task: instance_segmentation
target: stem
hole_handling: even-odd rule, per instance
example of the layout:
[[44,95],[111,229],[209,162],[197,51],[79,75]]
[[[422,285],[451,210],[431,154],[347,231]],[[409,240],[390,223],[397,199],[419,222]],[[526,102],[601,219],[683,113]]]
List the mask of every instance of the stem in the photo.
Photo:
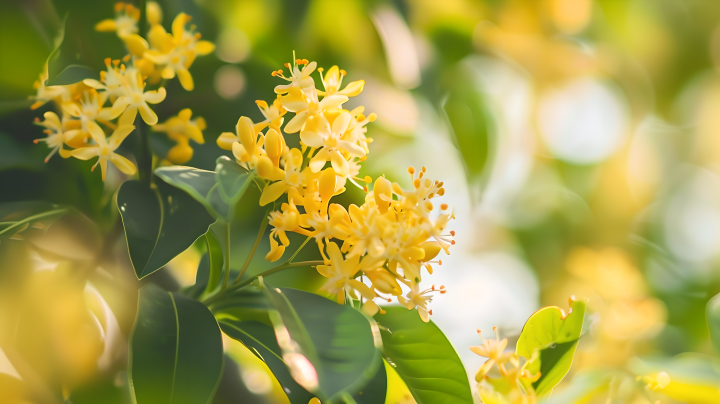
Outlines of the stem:
[[287,261],[288,262],[292,262],[292,261],[304,247],[313,237],[314,236],[308,236],[304,242],[301,245],[293,254]]
[[226,240],[224,252],[225,271],[223,279],[221,288],[221,292],[227,288],[229,279],[230,267],[230,223],[226,221],[225,227],[226,225]]
[[313,261],[306,261],[293,263],[287,262],[278,266],[269,269],[263,272],[238,283],[234,283],[225,289],[203,301],[207,305],[208,305],[218,300],[224,294],[231,291],[237,290],[251,283],[259,277],[265,277],[288,268],[322,265],[325,261],[319,260]]
[[261,241],[269,222],[269,217],[268,215],[271,209],[272,208],[268,207],[265,213],[265,215],[261,223],[259,231],[253,246],[239,274],[234,281],[234,284],[239,282],[249,266],[252,259]]
[[138,162],[140,179],[142,182],[149,185],[151,181],[152,173],[152,161],[149,143],[149,140],[144,122],[140,114],[138,114],[135,121],[136,130],[140,136],[141,146],[141,155]]

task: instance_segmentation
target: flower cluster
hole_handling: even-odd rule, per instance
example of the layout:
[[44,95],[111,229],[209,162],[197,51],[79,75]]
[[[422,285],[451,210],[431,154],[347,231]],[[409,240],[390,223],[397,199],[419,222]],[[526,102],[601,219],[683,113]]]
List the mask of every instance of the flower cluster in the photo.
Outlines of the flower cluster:
[[[492,339],[484,339],[481,331],[477,330],[482,342],[481,346],[473,346],[469,349],[480,356],[488,358],[475,375],[475,379],[478,383],[478,393],[483,402],[497,404],[535,404],[537,399],[532,383],[540,379],[541,373],[533,375],[526,369],[526,365],[535,358],[526,359],[520,357],[512,351],[505,352],[508,343],[507,339],[500,340],[496,327],[492,327],[496,337]],[[497,374],[489,375],[497,369]]]
[[[210,53],[215,47],[209,42],[199,40],[200,35],[194,32],[194,26],[187,30],[185,26],[190,17],[182,13],[173,21],[172,34],[167,34],[160,23],[162,13],[156,2],[149,2],[147,6],[147,20],[151,27],[148,36],[152,48],[144,38],[137,34],[141,11],[130,4],[116,3],[116,19],[101,21],[95,28],[100,31],[115,31],[125,43],[129,54],[120,59],[105,58],[106,71],[100,71],[100,80],[86,79],[76,84],[47,86],[48,73],[47,66],[35,85],[37,93],[33,98],[35,102],[31,108],[36,109],[50,101],[57,103],[60,114],[50,111],[44,113],[44,120],[36,119],[36,123],[45,128],[46,138],[35,140],[35,143],[43,142],[52,149],[45,162],[57,152],[64,158],[73,157],[83,160],[98,158],[93,168],[100,166],[105,180],[108,162],[113,163],[119,170],[128,175],[133,175],[137,170],[132,162],[116,152],[122,142],[135,128],[135,120],[138,113],[146,124],[153,126],[154,130],[167,132],[169,138],[178,143],[168,154],[168,159],[175,163],[182,163],[190,159],[192,152],[188,140],[203,143],[202,131],[206,126],[201,117],[191,122],[191,112],[188,108],[162,125],[157,125],[158,117],[149,104],[161,103],[167,96],[161,79],[173,78],[176,74],[186,91],[193,89],[193,82],[188,70],[196,56]],[[148,85],[155,87],[149,90]]]
[[[360,176],[361,163],[366,160],[372,140],[366,136],[366,125],[376,119],[375,113],[365,115],[363,107],[344,109],[343,104],[363,91],[364,81],[353,81],[343,88],[342,83],[346,72],[334,66],[325,72],[307,59],[296,59],[293,64],[287,63],[288,75],[279,69],[271,74],[288,82],[275,88],[277,98],[270,104],[261,100],[257,103],[265,119],[257,124],[247,117],[239,118],[235,133],[223,133],[217,140],[219,146],[232,152],[238,163],[249,169],[253,169],[266,181],[259,203],[264,206],[284,198],[279,210],[271,212],[269,217],[271,250],[265,258],[270,261],[280,260],[290,243],[287,233],[292,232],[314,238],[325,263],[316,268],[328,280],[321,289],[336,297],[339,303],[361,301],[366,312],[374,315],[379,309],[375,298],[390,301],[394,297],[409,310],[417,308],[422,320],[427,322],[432,311],[427,306],[434,293],[446,293],[445,286],[420,289],[423,268],[431,274],[438,254],[443,251],[447,254],[455,232],[446,233],[445,228],[454,215],[445,204],[435,204],[434,199],[444,195],[443,182],[426,178],[426,169],[408,168],[412,189],[405,189],[383,177],[376,178],[370,191],[369,186],[374,181],[368,176]],[[351,205],[347,208],[331,202],[333,197],[344,192],[348,181],[368,193],[362,206]],[[298,132],[300,148],[289,147],[284,137]],[[312,75],[318,69],[323,90],[317,89]],[[287,112],[294,114],[283,126]]]

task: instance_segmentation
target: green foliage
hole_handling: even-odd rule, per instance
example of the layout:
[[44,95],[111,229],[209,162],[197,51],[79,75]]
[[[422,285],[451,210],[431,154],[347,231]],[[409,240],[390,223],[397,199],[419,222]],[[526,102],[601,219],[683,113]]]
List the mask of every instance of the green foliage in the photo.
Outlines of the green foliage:
[[516,348],[516,354],[530,360],[527,367],[531,374],[542,372],[541,376],[533,385],[538,395],[543,395],[550,392],[564,377],[571,367],[578,340],[581,335],[586,308],[586,301],[571,300],[570,312],[566,315],[560,308],[553,306],[544,308],[534,313],[527,321],[519,338]]
[[181,295],[164,291],[151,283],[140,289],[137,318],[130,338],[129,378],[136,404],[182,404],[210,403],[215,393],[223,368],[223,354],[221,334],[215,319],[206,306],[195,300]]
[[202,170],[190,167],[180,166],[163,167],[155,170],[156,175],[168,183],[185,191],[203,205],[214,218],[226,221],[231,221],[234,210],[229,207],[234,206],[241,198],[252,182],[255,173],[249,173],[236,163],[226,157],[220,157],[217,162],[217,172]]
[[307,404],[315,395],[308,392],[294,380],[286,363],[282,358],[283,353],[278,344],[272,326],[255,321],[241,321],[221,320],[219,324],[223,332],[232,338],[241,342],[252,351],[257,356],[266,363],[285,391],[291,404]]
[[381,364],[380,352],[376,348],[377,329],[375,324],[358,311],[314,294],[294,289],[265,287],[266,293],[275,310],[270,312],[270,318],[278,335],[278,343],[290,372],[298,383],[318,396],[322,401],[341,396],[343,392],[357,392],[373,378]]
[[0,242],[5,239],[10,238],[22,239],[24,232],[31,228],[38,230],[46,229],[49,225],[63,215],[70,212],[70,208],[61,207],[47,202],[35,201],[29,202],[13,202],[0,204]]
[[453,80],[452,89],[448,95],[442,107],[452,130],[453,141],[461,156],[466,172],[469,181],[474,182],[481,179],[492,157],[492,148],[495,131],[493,117],[487,109],[483,98],[469,72],[459,66]]
[[447,338],[433,322],[423,323],[416,311],[410,311],[402,307],[388,307],[385,314],[376,316],[380,325],[388,329],[381,331],[384,355],[407,385],[418,404],[453,403],[463,404],[474,403],[465,369],[455,349]]
[[137,278],[141,279],[161,268],[176,256],[185,250],[207,231],[213,220],[203,207],[187,194],[161,181],[151,185],[135,180],[129,180],[122,184],[118,191],[117,204],[122,218],[130,256]]
[[709,300],[706,306],[706,317],[712,343],[714,348],[717,353],[720,353],[720,293]]
[[77,83],[85,79],[92,78],[97,79],[97,74],[95,70],[78,62],[82,61],[81,52],[82,48],[77,39],[70,36],[66,31],[68,24],[68,15],[63,20],[60,30],[55,40],[55,47],[48,58],[48,77],[45,82],[45,86],[66,85]]
[[209,272],[205,289],[205,294],[209,294],[215,291],[221,280],[223,271],[223,253],[217,237],[215,236],[213,231],[208,231],[205,236],[206,239],[208,267]]

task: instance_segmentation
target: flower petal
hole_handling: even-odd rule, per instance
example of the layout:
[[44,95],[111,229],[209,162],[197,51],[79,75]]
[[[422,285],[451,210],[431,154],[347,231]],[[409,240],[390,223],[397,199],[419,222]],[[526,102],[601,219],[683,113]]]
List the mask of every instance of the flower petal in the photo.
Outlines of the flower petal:
[[337,94],[342,95],[349,97],[353,97],[359,95],[363,91],[364,85],[364,80],[355,81],[350,83],[342,90],[337,92]]
[[82,160],[88,160],[94,157],[98,157],[99,149],[96,147],[82,147],[84,148],[73,149],[71,153],[73,157]]
[[330,159],[332,166],[336,173],[340,176],[344,176],[348,175],[349,171],[349,165],[348,163],[339,151],[330,152]]
[[146,102],[153,104],[161,103],[166,97],[167,93],[165,87],[161,87],[156,91],[149,91],[144,93],[143,96]]
[[192,91],[194,88],[194,82],[192,76],[188,70],[178,70],[177,72],[178,78],[183,88],[187,91]]
[[313,173],[317,173],[317,172],[321,171],[328,159],[329,153],[327,149],[323,148],[311,159],[309,163],[309,167]]
[[308,117],[307,111],[302,111],[298,113],[285,125],[284,130],[287,134],[295,133],[301,130],[306,121]]
[[324,143],[323,144],[323,139],[318,133],[308,130],[300,132],[300,138],[302,142],[306,145],[310,147],[322,147]]
[[153,125],[158,122],[158,118],[156,114],[146,103],[142,103],[139,107],[140,114],[144,122],[149,125]]
[[333,122],[332,127],[332,132],[337,135],[341,135],[346,132],[349,126],[352,119],[349,113],[345,112],[339,115]]
[[333,95],[325,97],[319,104],[320,109],[327,109],[340,107],[344,103],[348,101],[348,97],[343,95]]
[[128,175],[134,175],[137,170],[136,166],[129,160],[123,156],[119,155],[120,154],[113,153],[110,158],[110,161],[122,172]]
[[264,206],[271,202],[275,201],[286,192],[290,187],[282,181],[278,181],[265,187],[259,201],[260,206]]

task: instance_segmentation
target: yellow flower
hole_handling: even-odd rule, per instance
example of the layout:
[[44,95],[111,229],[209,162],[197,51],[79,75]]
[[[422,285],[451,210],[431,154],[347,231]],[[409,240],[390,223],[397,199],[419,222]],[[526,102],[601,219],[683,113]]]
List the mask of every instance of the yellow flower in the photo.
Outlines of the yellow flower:
[[88,123],[96,120],[105,123],[117,117],[121,111],[115,111],[110,107],[103,107],[108,97],[106,92],[99,93],[94,89],[91,88],[84,92],[81,99],[77,101],[70,101],[62,104],[62,108],[64,112],[73,117],[80,119],[83,132],[89,132],[87,125]]
[[171,139],[178,140],[179,137],[192,139],[199,144],[204,144],[204,140],[202,131],[206,129],[206,121],[201,116],[191,121],[192,111],[188,107],[179,112],[177,116],[169,118],[165,123],[152,126],[152,131],[162,132],[166,132]]
[[[285,77],[282,70],[272,72],[272,76],[277,76],[291,83],[284,85],[279,85],[275,87],[275,92],[278,94],[285,94],[292,88],[296,88],[302,90],[309,88],[314,88],[314,80],[310,76],[315,70],[317,66],[316,62],[310,62],[306,59],[295,59],[294,64],[286,63],[285,65],[290,71],[290,77]],[[304,65],[306,66],[301,69],[298,67]]]
[[55,112],[48,111],[44,113],[44,118],[43,122],[36,118],[36,124],[46,128],[43,132],[47,134],[47,138],[35,139],[34,143],[44,142],[48,147],[52,149],[49,155],[45,159],[46,164],[52,156],[58,152],[64,158],[71,157],[71,150],[66,150],[62,148],[65,143],[75,147],[83,144],[85,138],[80,129],[80,121],[75,120],[71,121],[64,116],[62,122]]
[[31,106],[30,108],[34,110],[48,102],[48,101],[55,100],[62,102],[70,100],[72,96],[71,86],[45,86],[45,82],[48,78],[49,74],[47,65],[45,65],[43,69],[43,73],[40,73],[39,80],[35,81],[33,85],[36,91],[36,95],[29,98],[36,100]]
[[220,135],[217,140],[217,145],[224,149],[232,151],[238,163],[249,169],[254,169],[258,161],[259,157],[265,155],[265,151],[262,147],[266,138],[258,130],[259,125],[255,125],[249,117],[241,116],[236,125],[236,131],[237,135],[229,132],[225,132]]
[[356,274],[366,268],[371,267],[378,262],[372,262],[367,257],[361,261],[359,257],[344,259],[339,248],[335,242],[327,242],[327,254],[329,257],[329,265],[318,265],[317,269],[319,273],[328,279],[321,289],[329,293],[337,296],[337,300],[342,305],[345,301],[345,296],[346,292],[350,297],[356,298],[354,291],[359,292],[362,297],[371,300],[376,297],[373,291],[366,285],[354,278]]
[[79,148],[72,151],[72,156],[81,160],[88,160],[94,157],[98,157],[98,161],[93,165],[92,170],[99,164],[102,172],[102,179],[105,180],[108,161],[112,162],[119,170],[128,175],[133,175],[136,171],[135,165],[126,158],[120,155],[115,153],[115,151],[123,141],[134,129],[135,125],[121,125],[114,131],[110,137],[106,139],[105,134],[101,128],[94,122],[88,122],[88,128],[90,133],[96,144],[93,146]]
[[[269,218],[269,224],[273,226],[270,235],[271,250],[266,256],[266,260],[273,262],[281,258],[286,248],[290,243],[288,238],[286,232],[291,231],[303,234],[308,235],[306,231],[298,226],[300,213],[292,202],[282,204],[281,209],[282,212],[271,212]],[[281,240],[279,244],[276,239]]]
[[348,101],[348,97],[341,95],[335,95],[324,97],[322,101],[319,101],[316,90],[307,94],[298,88],[291,88],[286,95],[281,97],[282,104],[285,109],[296,114],[284,127],[284,131],[289,134],[305,129],[307,123],[311,125],[306,129],[314,129],[313,122],[321,116],[326,109],[338,108],[344,103]]
[[281,129],[280,128],[284,119],[283,117],[287,111],[282,105],[280,97],[279,95],[270,106],[266,102],[261,100],[257,100],[256,103],[265,118],[266,119],[257,125],[263,124],[266,125],[280,133]]
[[110,58],[106,58],[104,62],[106,66],[106,71],[100,71],[100,81],[93,79],[87,79],[83,80],[84,84],[94,89],[103,90],[111,101],[124,94],[125,91],[123,86],[124,72],[119,66],[120,60],[111,60]]
[[140,18],[141,11],[131,4],[117,3],[115,7],[116,19],[107,19],[96,24],[95,29],[101,32],[116,32],[118,36],[123,40],[130,53],[134,56],[138,57],[142,57],[144,53],[147,49],[148,45],[144,38],[137,34],[138,30],[137,23]]
[[[342,84],[343,77],[347,74],[345,71],[338,68],[338,66],[333,66],[328,71],[323,78],[321,74],[321,80],[323,84],[325,91],[318,91],[319,95],[326,96],[337,94],[352,97],[359,95],[362,91],[364,87],[364,80],[360,80],[349,83],[344,89],[339,90]],[[322,73],[322,68],[317,70]]]
[[284,161],[284,169],[279,169],[274,166],[268,157],[266,162],[264,159],[259,159],[257,167],[258,175],[264,178],[272,180],[276,180],[276,182],[266,185],[260,199],[260,206],[264,206],[276,200],[285,193],[289,193],[289,201],[298,200],[301,204],[301,191],[306,176],[300,171],[303,159],[302,153],[297,149],[291,149]]
[[351,142],[342,139],[349,126],[352,119],[349,113],[344,112],[337,116],[334,120],[331,127],[324,115],[319,115],[317,119],[319,123],[316,127],[317,131],[307,130],[302,131],[300,135],[302,142],[308,146],[321,148],[310,161],[309,166],[313,172],[318,172],[323,168],[327,161],[330,161],[335,172],[340,176],[346,176],[349,172],[349,166],[346,158],[344,154],[354,157],[361,157],[366,154],[365,149]]
[[180,82],[185,90],[190,91],[194,89],[194,80],[188,70],[198,55],[202,56],[211,53],[214,49],[214,44],[208,41],[199,40],[200,34],[194,32],[194,25],[189,31],[185,29],[186,23],[190,21],[192,17],[184,13],[179,13],[172,23],[172,34],[167,33],[161,25],[157,24],[153,25],[148,36],[152,49],[145,52],[144,56],[156,64],[160,66],[162,78],[171,79],[177,75]]
[[432,315],[432,310],[428,310],[427,306],[432,300],[432,293],[436,292],[443,294],[447,292],[444,286],[442,286],[437,290],[434,285],[432,287],[422,291],[419,290],[419,283],[413,282],[410,290],[405,297],[401,296],[398,296],[398,301],[409,310],[416,308],[420,317],[423,322],[429,322],[429,315]]
[[148,103],[155,104],[162,102],[166,96],[166,91],[163,86],[156,91],[144,91],[145,83],[142,77],[136,68],[132,67],[126,69],[123,76],[122,85],[124,92],[115,102],[112,108],[112,115],[116,116],[123,112],[121,119],[129,122],[133,122],[139,109],[142,118],[148,125],[154,125],[158,123],[158,118],[154,111],[148,105]]
[[121,37],[137,33],[138,31],[137,23],[140,18],[141,10],[135,7],[131,4],[127,4],[120,2],[115,4],[116,19],[107,19],[96,24],[95,29],[101,32],[116,32]]
[[476,374],[475,378],[478,382],[485,378],[490,369],[495,365],[502,366],[515,354],[512,351],[504,352],[507,346],[507,339],[500,340],[497,330],[497,327],[492,327],[495,334],[495,339],[484,339],[481,330],[477,330],[482,342],[481,346],[471,346],[469,349],[477,355],[488,358],[488,359],[481,367]]

